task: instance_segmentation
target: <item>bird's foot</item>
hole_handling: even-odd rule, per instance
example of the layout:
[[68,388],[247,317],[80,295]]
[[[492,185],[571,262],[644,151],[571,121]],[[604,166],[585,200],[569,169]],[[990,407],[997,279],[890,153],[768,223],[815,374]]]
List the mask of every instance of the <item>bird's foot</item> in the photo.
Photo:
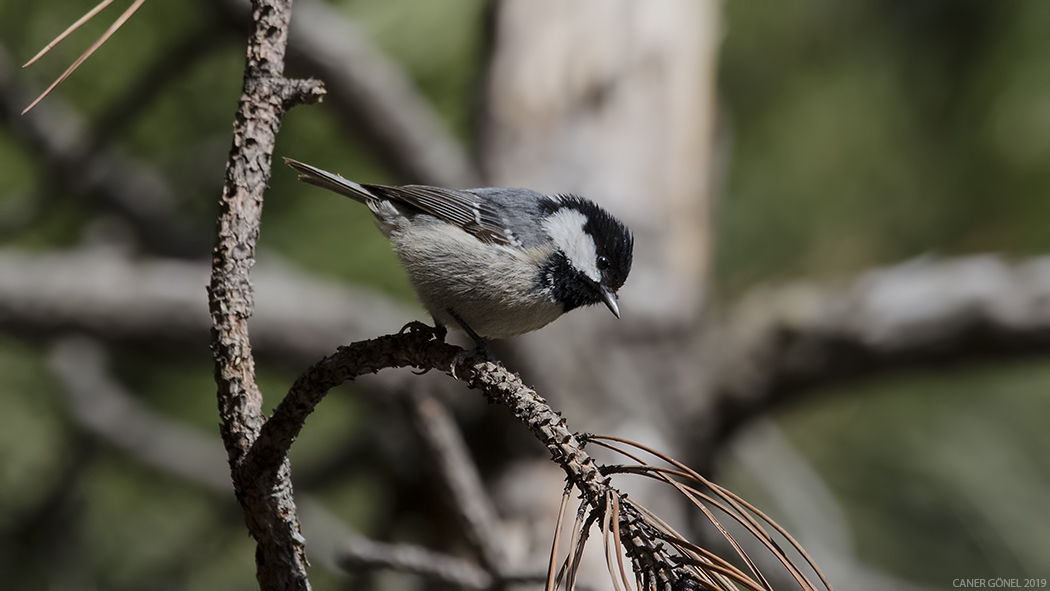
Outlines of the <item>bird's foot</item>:
[[432,327],[420,321],[411,321],[405,325],[397,332],[398,336],[407,332],[430,334],[436,340],[440,342],[444,342],[447,332],[447,328],[439,324]]
[[463,321],[461,317],[449,308],[447,311],[457,322],[460,326],[474,342],[476,346],[474,350],[465,353],[469,356],[479,353],[483,355],[487,361],[495,363],[498,361],[490,348],[486,339],[482,337]]
[[483,357],[485,361],[495,364],[499,362],[491,350],[485,342],[480,342],[474,349],[468,350],[462,350],[454,355],[451,367],[451,374],[453,378],[460,379],[456,374],[456,368],[472,360],[476,359],[479,355]]

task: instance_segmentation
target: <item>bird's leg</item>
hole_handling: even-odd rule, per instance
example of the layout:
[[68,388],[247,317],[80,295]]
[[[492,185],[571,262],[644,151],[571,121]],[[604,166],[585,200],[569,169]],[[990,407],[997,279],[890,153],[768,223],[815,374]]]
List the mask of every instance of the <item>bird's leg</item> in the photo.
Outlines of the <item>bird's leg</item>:
[[477,351],[482,352],[489,361],[496,361],[495,357],[488,345],[486,339],[482,338],[461,319],[461,317],[452,310],[446,310],[475,343]]

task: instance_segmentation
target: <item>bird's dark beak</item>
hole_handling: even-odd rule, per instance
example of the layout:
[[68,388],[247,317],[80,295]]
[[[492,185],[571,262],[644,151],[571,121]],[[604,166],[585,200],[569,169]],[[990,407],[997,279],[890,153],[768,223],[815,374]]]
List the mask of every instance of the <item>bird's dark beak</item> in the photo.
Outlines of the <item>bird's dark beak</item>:
[[618,318],[620,318],[620,313],[618,307],[617,297],[615,293],[604,286],[599,286],[600,291],[604,302],[613,314]]

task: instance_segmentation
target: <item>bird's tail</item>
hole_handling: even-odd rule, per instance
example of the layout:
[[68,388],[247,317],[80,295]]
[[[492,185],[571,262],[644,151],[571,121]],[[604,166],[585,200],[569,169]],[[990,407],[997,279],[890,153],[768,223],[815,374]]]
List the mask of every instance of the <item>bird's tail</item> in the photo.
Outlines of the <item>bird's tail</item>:
[[346,179],[341,176],[292,159],[285,157],[284,161],[299,173],[298,180],[329,190],[348,197],[362,203],[366,203],[370,199],[377,198],[360,184]]

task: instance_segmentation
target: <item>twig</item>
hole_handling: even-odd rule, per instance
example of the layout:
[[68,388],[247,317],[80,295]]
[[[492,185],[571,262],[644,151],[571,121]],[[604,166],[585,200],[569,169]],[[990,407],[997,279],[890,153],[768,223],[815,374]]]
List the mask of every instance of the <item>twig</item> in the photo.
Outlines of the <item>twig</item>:
[[450,494],[454,510],[467,534],[468,539],[475,545],[486,568],[497,576],[506,570],[506,556],[500,536],[500,524],[494,507],[454,419],[437,399],[418,385],[408,395],[408,405],[413,418],[413,422],[435,461],[437,470]]
[[[155,345],[207,344],[210,325],[207,304],[201,296],[208,281],[209,268],[206,263],[175,260],[134,260],[108,249],[79,250],[66,253],[38,253],[0,249],[0,328],[36,334],[75,330],[107,339]],[[255,311],[251,324],[254,350],[271,358],[282,359],[299,367],[331,351],[335,346],[382,332],[386,327],[400,325],[413,317],[410,310],[399,307],[381,294],[340,285],[286,267],[262,263],[253,270],[253,280],[257,293]]]
[[236,495],[242,506],[249,532],[258,544],[256,554],[257,578],[263,590],[309,590],[305,550],[293,499],[289,463],[284,458],[279,468],[267,473],[247,473],[240,464],[263,426],[262,395],[255,382],[254,361],[248,334],[248,322],[253,310],[254,293],[249,277],[258,238],[264,192],[269,176],[274,144],[282,116],[293,105],[320,100],[324,89],[317,81],[291,81],[282,76],[292,0],[258,0],[253,3],[252,28],[249,36],[243,90],[234,124],[233,140],[222,194],[208,301],[213,323],[212,342],[222,435],[230,463]]
[[[462,144],[450,131],[442,118],[399,65],[384,55],[368,41],[345,16],[325,3],[314,0],[298,0],[296,4],[296,15],[289,38],[289,59],[325,81],[330,94],[326,100],[336,108],[338,115],[349,123],[355,135],[363,137],[384,163],[408,181],[448,187],[475,187],[481,185],[481,176]],[[222,0],[214,3],[232,25],[240,27],[247,20],[245,0]]]
[[401,572],[416,574],[435,582],[444,583],[467,589],[490,589],[494,579],[483,569],[474,564],[417,546],[406,544],[388,544],[371,540],[361,537],[346,539],[338,551],[342,553],[337,556],[338,565],[349,571],[354,572],[376,568],[387,568]]

